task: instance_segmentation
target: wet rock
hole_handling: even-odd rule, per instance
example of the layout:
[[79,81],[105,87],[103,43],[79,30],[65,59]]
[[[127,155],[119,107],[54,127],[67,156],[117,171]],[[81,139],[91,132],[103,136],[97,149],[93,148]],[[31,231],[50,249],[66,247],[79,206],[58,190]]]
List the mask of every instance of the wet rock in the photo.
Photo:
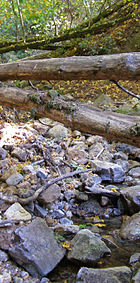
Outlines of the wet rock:
[[31,218],[30,212],[29,214],[19,203],[15,203],[13,204],[8,208],[4,214],[5,215],[7,219],[16,220],[30,220]]
[[68,136],[68,130],[67,128],[63,126],[58,124],[59,125],[56,125],[48,131],[48,135],[51,137],[59,139],[67,138]]
[[125,173],[121,166],[118,165],[110,162],[105,161],[93,160],[91,162],[91,167],[94,168],[95,168],[95,172],[101,177],[103,181],[106,181],[114,183],[118,183],[123,182],[125,175]]
[[46,190],[39,195],[38,200],[39,202],[43,204],[47,204],[52,202],[56,200],[60,197],[61,193],[61,188],[56,184],[54,184],[51,186]]
[[6,181],[6,183],[10,186],[14,186],[18,184],[24,179],[22,175],[18,173],[14,174],[12,174]]
[[138,186],[133,186],[124,188],[120,190],[120,192],[123,197],[125,201],[124,205],[126,206],[126,203],[130,214],[133,214],[139,211],[140,209],[140,185],[136,185]]
[[102,269],[98,269],[88,268],[84,267],[80,269],[77,275],[76,282],[77,283],[86,283],[84,282],[93,283],[106,283],[104,282],[111,283],[130,283],[131,279],[131,269],[125,266],[121,266],[119,267],[108,268]]
[[68,259],[81,262],[85,264],[95,264],[104,256],[111,253],[110,249],[108,248],[104,242],[87,229],[82,229],[84,230],[79,231],[76,236],[72,239],[71,244],[71,249],[68,253]]
[[6,150],[1,147],[0,148],[0,160],[4,160],[6,158],[7,152]]
[[122,225],[120,230],[120,234],[121,238],[126,239],[124,240],[129,240],[134,241],[140,239],[140,212],[138,213],[137,213],[130,217],[127,217],[123,224]]
[[21,161],[25,162],[27,158],[28,154],[26,150],[18,148],[13,148],[15,149],[11,152],[11,156],[15,157],[20,161]]
[[64,256],[65,252],[63,248],[59,246],[54,237],[53,231],[48,227],[45,221],[40,218],[37,218],[31,223],[27,226],[20,227],[15,230],[15,238],[13,242],[13,247],[9,248],[9,252],[11,256],[18,264],[22,266],[34,277],[39,277],[45,276],[54,269]]
[[140,167],[134,167],[136,168],[133,168],[127,173],[134,178],[140,178]]

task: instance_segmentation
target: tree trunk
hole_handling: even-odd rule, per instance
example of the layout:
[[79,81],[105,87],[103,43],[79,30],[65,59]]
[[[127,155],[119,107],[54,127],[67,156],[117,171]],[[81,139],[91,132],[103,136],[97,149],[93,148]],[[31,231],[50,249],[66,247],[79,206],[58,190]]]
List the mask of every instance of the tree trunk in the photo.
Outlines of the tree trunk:
[[28,111],[32,110],[35,111],[35,114],[41,117],[47,117],[60,122],[69,127],[73,130],[77,129],[83,132],[99,135],[103,136],[111,140],[119,141],[139,147],[140,147],[140,118],[138,117],[103,111],[97,108],[90,107],[85,104],[65,100],[60,97],[54,98],[56,99],[51,99],[47,93],[35,93],[32,91],[25,91],[12,87],[0,87],[0,104],[17,108],[22,109]]
[[11,63],[4,64],[0,64],[0,81],[13,80],[75,80],[136,80],[140,79],[140,52],[135,52],[133,53],[126,53],[109,55],[91,56],[76,56],[65,58],[54,58],[41,60],[29,61],[19,61]]

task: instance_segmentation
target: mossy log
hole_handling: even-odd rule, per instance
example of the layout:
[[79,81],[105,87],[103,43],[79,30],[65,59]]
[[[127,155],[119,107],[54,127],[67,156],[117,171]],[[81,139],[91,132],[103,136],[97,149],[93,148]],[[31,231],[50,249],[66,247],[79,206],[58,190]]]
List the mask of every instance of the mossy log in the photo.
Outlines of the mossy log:
[[115,80],[136,80],[140,79],[140,52],[135,52],[133,53],[125,53],[109,55],[91,56],[76,56],[65,58],[53,58],[41,60],[20,61],[9,63],[4,64],[0,64],[0,81],[15,80],[70,80]]
[[51,99],[47,92],[45,93],[35,93],[32,91],[24,91],[24,90],[12,87],[0,87],[0,104],[3,105],[13,107],[24,110],[29,111],[33,110],[37,116],[42,117],[47,117],[60,122],[74,130],[76,129],[87,133],[99,135],[105,137],[110,140],[120,141],[125,143],[140,147],[140,118],[132,116],[110,112],[106,112],[101,110],[97,108],[90,107],[85,103],[79,103],[71,101],[64,100],[61,96],[54,99]]

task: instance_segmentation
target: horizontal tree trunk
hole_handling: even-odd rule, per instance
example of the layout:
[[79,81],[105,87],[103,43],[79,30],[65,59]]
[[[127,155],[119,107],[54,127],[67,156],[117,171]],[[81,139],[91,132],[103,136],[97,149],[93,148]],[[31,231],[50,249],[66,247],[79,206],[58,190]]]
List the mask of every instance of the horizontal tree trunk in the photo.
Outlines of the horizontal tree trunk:
[[0,81],[13,80],[75,80],[136,80],[140,79],[140,52],[135,52],[133,53],[125,53],[109,55],[91,56],[76,56],[65,58],[55,58],[40,60],[23,61],[19,61],[11,63],[4,64],[0,64]]
[[83,132],[87,133],[100,135],[112,140],[120,141],[129,144],[140,147],[140,118],[138,117],[103,111],[97,108],[89,107],[88,105],[71,101],[64,100],[60,97],[56,98],[52,100],[47,93],[39,93],[37,94],[32,91],[24,91],[20,89],[12,87],[0,87],[0,105],[10,106],[28,111],[33,110],[38,116],[43,117],[47,117],[60,122],[69,127],[73,130],[77,129]]

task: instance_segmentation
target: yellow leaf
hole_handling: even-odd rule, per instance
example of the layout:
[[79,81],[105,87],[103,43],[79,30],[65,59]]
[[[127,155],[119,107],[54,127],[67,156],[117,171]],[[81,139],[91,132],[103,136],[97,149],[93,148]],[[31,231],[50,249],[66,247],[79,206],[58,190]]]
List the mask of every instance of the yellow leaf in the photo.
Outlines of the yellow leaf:
[[109,189],[113,192],[117,193],[119,192],[115,189],[117,188],[112,187],[114,188]]
[[71,243],[68,241],[66,241],[62,243],[62,247],[68,249],[66,250],[71,250]]
[[107,226],[106,225],[101,223],[98,223],[94,224],[94,225],[100,228]]

